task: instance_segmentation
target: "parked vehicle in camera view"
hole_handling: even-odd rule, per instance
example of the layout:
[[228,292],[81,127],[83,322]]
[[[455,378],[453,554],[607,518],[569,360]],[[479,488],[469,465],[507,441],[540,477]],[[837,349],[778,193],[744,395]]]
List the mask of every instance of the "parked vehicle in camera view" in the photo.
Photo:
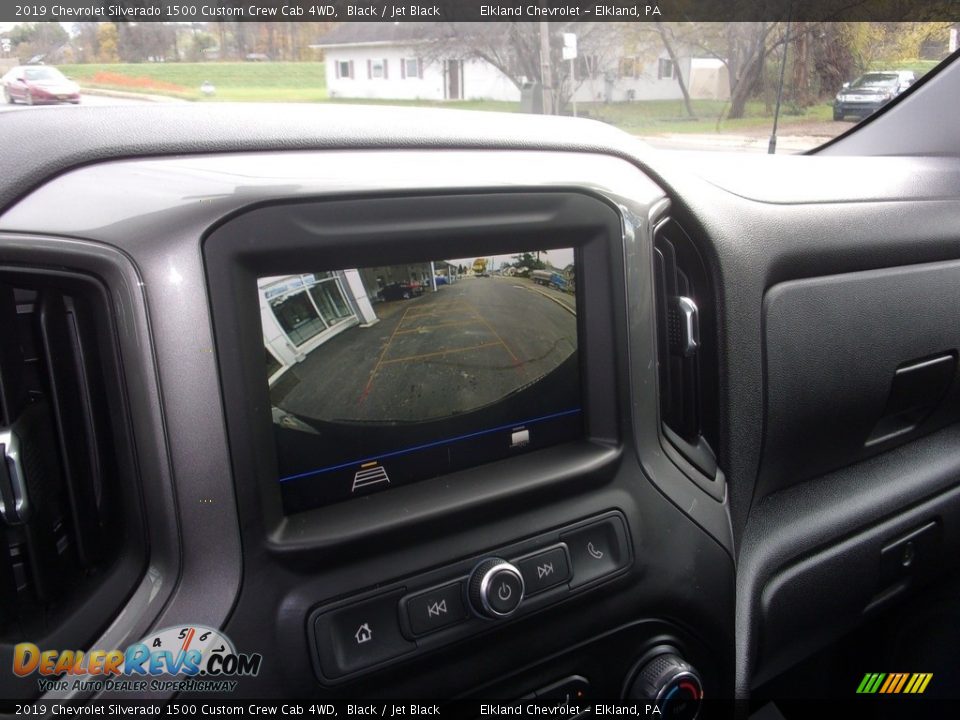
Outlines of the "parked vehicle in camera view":
[[422,284],[415,281],[409,282],[396,282],[386,285],[380,292],[380,296],[384,301],[403,300],[422,295],[424,291]]

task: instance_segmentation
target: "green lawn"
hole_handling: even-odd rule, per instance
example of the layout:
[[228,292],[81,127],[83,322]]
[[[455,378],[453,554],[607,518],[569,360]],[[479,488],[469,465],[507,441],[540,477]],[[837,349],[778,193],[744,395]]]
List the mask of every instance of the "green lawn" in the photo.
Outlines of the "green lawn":
[[323,62],[271,62],[267,63],[247,62],[201,63],[83,64],[60,66],[60,70],[77,81],[84,87],[129,91],[170,96],[193,100],[204,99],[199,87],[207,80],[216,87],[215,100],[238,101],[315,102],[326,98],[324,66]]
[[475,100],[458,100],[446,101],[424,100],[390,100],[339,98],[328,98],[325,102],[332,104],[363,105],[375,105],[407,107],[431,107],[453,109],[501,112],[520,112],[519,103],[503,101]]
[[[709,100],[695,100],[691,102],[695,115],[694,119],[687,116],[682,100],[664,100],[630,103],[601,103],[581,104],[577,107],[584,115],[610,123],[627,132],[635,134],[732,132],[759,127],[769,126],[772,121],[772,113],[763,101],[752,101],[747,104],[745,117],[741,119],[717,121],[729,107],[725,101]],[[779,123],[781,127],[788,128],[793,123],[827,120],[832,120],[830,104],[822,103],[806,109],[803,114],[788,114],[786,106],[782,107]]]

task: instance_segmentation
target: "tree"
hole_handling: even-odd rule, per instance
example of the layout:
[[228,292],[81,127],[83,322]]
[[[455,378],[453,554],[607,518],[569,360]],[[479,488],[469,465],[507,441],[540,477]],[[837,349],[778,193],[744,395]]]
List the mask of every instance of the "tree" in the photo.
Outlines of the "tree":
[[216,38],[210,33],[194,29],[189,42],[187,52],[187,56],[190,61],[194,62],[203,60],[205,57],[204,51],[217,46]]
[[544,269],[546,266],[544,262],[538,258],[539,253],[535,254],[529,252],[525,252],[512,257],[516,260],[513,267],[522,268],[524,267],[531,270]]
[[37,23],[25,23],[14,26],[7,35],[11,42],[12,54],[25,60],[35,58],[42,59],[51,55],[68,43],[69,36],[59,23],[39,22]]
[[[570,78],[569,62],[562,59],[563,33],[577,33],[579,53],[594,56],[594,63],[602,65],[608,64],[605,54],[616,51],[618,44],[611,39],[610,32],[620,32],[620,23],[590,23],[556,22],[547,23],[548,41],[550,56],[548,63],[542,63],[540,22],[500,22],[494,23],[437,23],[435,34],[426,47],[425,58],[432,61],[447,59],[480,59],[499,70],[520,90],[530,83],[536,83],[548,89],[552,107],[557,113],[566,107],[583,77]],[[542,77],[544,66],[549,67],[549,77]]]
[[676,44],[676,40],[672,28],[668,27],[666,23],[657,21],[654,24],[664,48],[668,55],[673,66],[676,79],[683,98],[685,109],[689,117],[694,118],[695,114],[693,110],[689,93],[682,74],[682,68],[675,50]]
[[112,23],[99,23],[97,29],[97,38],[98,48],[96,60],[102,63],[114,63],[119,62],[119,54],[118,50],[119,40],[119,35],[116,25]]
[[747,101],[757,88],[763,76],[766,59],[775,44],[772,40],[780,23],[753,22],[751,23],[728,23],[724,32],[726,43],[726,62],[730,83],[730,106],[727,116],[731,118],[744,118]]
[[75,40],[77,62],[92,62],[96,61],[100,52],[98,29],[100,24],[92,22],[81,22],[73,24],[72,29]]
[[122,62],[161,62],[170,59],[179,59],[176,44],[176,24],[163,22],[133,23],[117,21],[113,23],[117,30],[118,39],[117,51]]
[[747,102],[762,86],[767,59],[777,49],[796,39],[799,35],[812,32],[818,23],[803,23],[801,31],[786,34],[786,23],[770,22],[738,22],[734,23],[694,23],[696,31],[687,34],[687,40],[705,54],[719,59],[726,67],[729,79],[730,101],[727,118],[744,118]]

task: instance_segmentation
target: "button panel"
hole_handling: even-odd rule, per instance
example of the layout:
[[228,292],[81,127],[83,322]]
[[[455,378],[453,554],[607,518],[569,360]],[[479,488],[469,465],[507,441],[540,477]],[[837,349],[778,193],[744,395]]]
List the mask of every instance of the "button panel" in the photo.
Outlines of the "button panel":
[[[487,630],[492,625],[535,612],[626,571],[632,561],[632,549],[623,516],[615,511],[604,515],[550,531],[393,584],[380,585],[380,589],[320,607],[311,614],[311,642],[318,676],[325,684],[334,685],[380,667]],[[467,601],[467,586],[476,569],[493,559],[514,572],[490,572],[488,601],[500,611],[484,614],[472,609]]]

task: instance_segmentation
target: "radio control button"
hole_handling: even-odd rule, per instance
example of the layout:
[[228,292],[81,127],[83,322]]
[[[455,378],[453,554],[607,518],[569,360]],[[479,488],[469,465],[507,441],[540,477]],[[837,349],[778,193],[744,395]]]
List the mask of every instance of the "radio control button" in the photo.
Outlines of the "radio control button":
[[407,653],[416,649],[416,644],[405,639],[400,630],[398,607],[400,593],[392,593],[331,611],[319,616],[315,621],[316,644],[324,676],[334,679]]
[[630,555],[626,545],[626,537],[622,523],[618,518],[611,518],[583,527],[562,535],[561,540],[567,544],[570,552],[572,571],[571,588],[580,586],[617,571],[629,564]]
[[462,598],[463,582],[457,582],[406,597],[403,602],[412,632],[416,635],[424,635],[467,619],[468,613]]
[[519,606],[524,596],[524,580],[517,567],[505,560],[498,558],[490,558],[483,561],[476,567],[471,575],[469,587],[469,596],[473,609],[482,616],[490,618],[506,617],[513,614]]
[[565,549],[561,546],[550,549],[516,561],[516,565],[519,569],[523,577],[526,594],[529,596],[567,581],[570,575],[569,566]]

